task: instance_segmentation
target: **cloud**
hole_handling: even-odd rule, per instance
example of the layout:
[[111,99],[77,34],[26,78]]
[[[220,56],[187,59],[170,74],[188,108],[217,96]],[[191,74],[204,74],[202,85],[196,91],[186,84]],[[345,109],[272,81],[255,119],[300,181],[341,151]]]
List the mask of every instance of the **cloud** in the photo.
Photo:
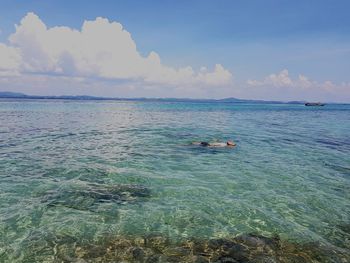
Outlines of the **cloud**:
[[211,70],[204,66],[197,71],[190,66],[177,68],[163,64],[159,55],[154,50],[146,55],[141,55],[130,33],[118,22],[112,22],[107,19],[99,17],[91,21],[85,21],[80,29],[76,29],[65,26],[48,27],[35,13],[28,13],[15,28],[15,32],[9,36],[7,41],[0,44],[0,89],[18,91],[33,94],[57,95],[66,94],[84,94],[106,96],[135,97],[207,97],[216,98],[233,96],[237,97],[258,99],[295,100],[350,101],[350,83],[336,84],[330,81],[318,82],[303,75],[292,77],[286,68],[278,73],[271,74],[260,80],[253,79],[239,82],[233,80],[233,74],[220,64],[215,64]]
[[299,87],[306,88],[310,87],[316,83],[311,82],[307,77],[303,75],[299,75],[297,79],[293,80],[291,78],[287,69],[283,69],[280,73],[275,74],[271,74],[261,81],[255,80],[249,80],[248,79],[247,84],[251,86],[260,86],[269,85],[275,87],[282,87],[280,88],[287,87]]
[[21,57],[18,50],[16,48],[10,47],[7,46],[1,43],[0,44],[0,76],[7,76],[18,75],[18,71],[21,61]]
[[289,74],[289,70],[285,69],[278,73],[269,75],[262,80],[248,80],[246,83],[251,92],[255,93],[261,98],[268,99],[267,97],[275,99],[289,100],[293,99],[300,100],[313,100],[315,99],[323,101],[350,101],[350,83],[346,83],[336,84],[330,81],[320,82],[312,80],[300,73],[297,78],[292,78]]
[[9,45],[0,44],[0,71],[5,72],[19,72],[23,74],[37,74],[78,77],[136,81],[151,84],[160,84],[168,86],[177,86],[218,87],[228,85],[232,82],[232,74],[221,65],[217,63],[213,71],[205,69],[196,71],[189,66],[181,68],[174,68],[163,64],[158,54],[153,51],[144,57],[138,52],[136,44],[129,32],[125,30],[121,24],[116,22],[110,22],[106,19],[99,17],[92,21],[85,21],[82,26],[81,31],[64,26],[48,28],[40,18],[33,13],[28,13],[16,27],[16,31],[9,38]]

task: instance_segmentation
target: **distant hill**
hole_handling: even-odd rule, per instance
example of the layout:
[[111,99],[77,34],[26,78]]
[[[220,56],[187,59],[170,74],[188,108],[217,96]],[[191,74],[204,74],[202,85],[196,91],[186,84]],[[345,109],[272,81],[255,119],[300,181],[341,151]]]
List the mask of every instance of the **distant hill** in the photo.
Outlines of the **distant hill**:
[[3,98],[23,98],[27,96],[28,95],[26,95],[22,93],[9,92],[5,91],[6,92],[0,92],[0,97]]
[[282,104],[304,104],[306,101],[292,101],[288,102],[276,101],[252,100],[234,98],[214,99],[201,99],[179,98],[127,98],[105,97],[99,97],[83,95],[72,96],[72,95],[53,96],[49,96],[27,95],[22,93],[10,92],[6,91],[2,92],[0,90],[0,98],[26,99],[53,99],[76,100],[112,100],[145,101],[154,101],[177,102],[203,102],[201,103],[210,102],[233,103],[256,103],[277,104],[275,103]]
[[98,97],[83,95],[73,96],[69,95],[55,96],[47,96],[31,95],[27,95],[22,93],[10,92],[6,91],[2,92],[0,90],[0,98],[15,98],[22,99],[20,98],[27,99],[62,99],[81,100],[108,100],[113,99],[115,98],[110,98]]

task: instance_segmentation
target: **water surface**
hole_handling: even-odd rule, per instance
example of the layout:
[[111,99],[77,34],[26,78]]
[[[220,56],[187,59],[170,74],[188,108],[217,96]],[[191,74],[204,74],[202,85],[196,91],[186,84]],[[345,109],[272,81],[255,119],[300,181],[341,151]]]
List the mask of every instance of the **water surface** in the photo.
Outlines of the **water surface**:
[[[348,255],[350,245],[350,105],[327,105],[323,107],[306,107],[302,105],[164,102],[31,100],[0,100],[0,262],[54,262],[58,247],[66,246],[67,254],[77,244],[98,244],[107,238],[120,236],[132,238],[157,234],[177,243],[193,238],[207,240],[215,238],[227,238],[249,233],[270,237],[277,235],[282,239],[297,244],[316,243]],[[212,149],[188,145],[193,141],[224,141],[233,139],[238,145],[233,149]]]

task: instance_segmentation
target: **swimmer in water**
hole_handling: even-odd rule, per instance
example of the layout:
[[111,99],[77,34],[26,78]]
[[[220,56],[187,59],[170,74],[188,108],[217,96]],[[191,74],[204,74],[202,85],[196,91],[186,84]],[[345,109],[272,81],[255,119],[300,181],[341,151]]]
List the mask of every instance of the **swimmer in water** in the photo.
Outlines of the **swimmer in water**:
[[207,142],[192,142],[192,145],[195,145],[207,147],[233,147],[237,145],[232,141],[227,141],[226,143],[220,142],[215,142],[211,143]]

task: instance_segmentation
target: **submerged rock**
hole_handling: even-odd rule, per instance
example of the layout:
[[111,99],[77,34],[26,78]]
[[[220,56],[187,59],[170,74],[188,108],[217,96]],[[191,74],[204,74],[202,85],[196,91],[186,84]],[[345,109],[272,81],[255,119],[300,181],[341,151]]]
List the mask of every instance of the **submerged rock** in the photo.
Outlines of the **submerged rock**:
[[270,238],[255,234],[244,234],[235,238],[236,241],[249,247],[256,247],[254,248],[261,247],[265,247],[267,246],[273,248],[278,248],[280,243],[280,238],[277,236],[270,237]]
[[276,263],[278,262],[275,258],[267,256],[260,256],[262,257],[257,257],[251,260],[250,263]]
[[169,246],[167,238],[163,237],[159,235],[150,235],[145,238],[145,246],[150,248],[158,252],[162,253],[164,249],[168,246]]
[[70,187],[70,188],[47,193],[43,200],[49,206],[63,206],[80,210],[89,210],[100,203],[104,203],[109,202],[119,204],[131,203],[141,201],[149,197],[150,197],[151,193],[149,189],[143,186],[139,185],[108,185],[90,184],[82,185]]
[[297,244],[281,240],[277,237],[266,237],[254,234],[246,234],[231,238],[219,238],[206,240],[200,239],[195,239],[185,240],[178,242],[171,242],[165,237],[158,235],[151,235],[144,237],[117,237],[99,242],[90,242],[82,244],[77,239],[58,239],[65,243],[54,242],[56,252],[54,256],[56,262],[133,262],[152,263],[173,262],[196,263],[272,263],[331,262],[349,262],[350,256],[343,252],[315,244]]
[[195,263],[209,263],[209,261],[206,257],[198,255],[197,255],[193,257],[192,258],[192,262]]
[[133,258],[138,261],[143,261],[145,256],[145,253],[143,249],[139,247],[135,247],[137,248],[133,248],[132,251]]
[[182,257],[189,256],[191,254],[191,250],[187,248],[179,247],[169,247],[164,250],[164,254],[168,256]]
[[214,262],[219,263],[238,263],[240,262],[232,258],[228,257],[223,256],[225,257],[221,257],[216,261]]
[[160,255],[154,254],[156,255],[152,255],[150,256],[146,259],[146,263],[156,263],[160,262]]
[[149,197],[150,193],[149,189],[143,186],[139,185],[116,185],[112,186],[104,185],[91,185],[86,189],[79,191],[78,190],[76,194],[92,198],[99,202],[113,201],[118,202],[129,201],[133,201],[138,198]]

